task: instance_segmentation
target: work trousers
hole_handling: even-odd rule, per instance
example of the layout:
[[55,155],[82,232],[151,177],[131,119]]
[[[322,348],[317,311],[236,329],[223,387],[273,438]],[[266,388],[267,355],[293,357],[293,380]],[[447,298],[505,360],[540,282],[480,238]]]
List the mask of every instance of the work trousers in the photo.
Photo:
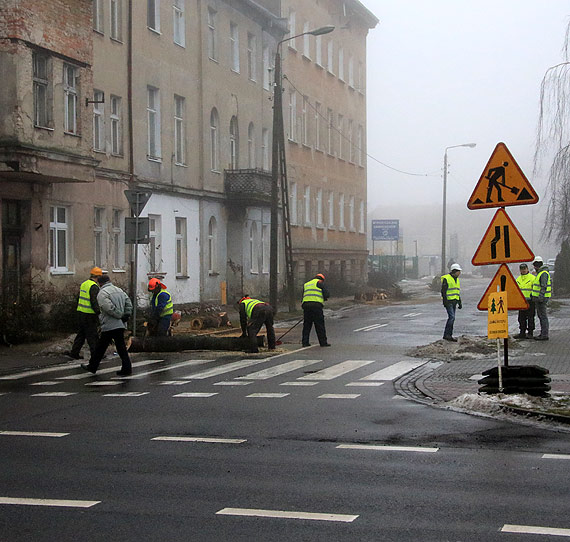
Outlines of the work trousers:
[[323,310],[323,305],[318,302],[308,301],[301,304],[302,305],[304,316],[302,336],[302,345],[308,345],[309,343],[310,334],[313,324],[314,324],[316,334],[320,345],[323,346],[328,343],[326,332]]
[[448,301],[445,305],[448,317],[445,327],[443,337],[446,338],[451,338],[453,334],[453,330],[454,324],[457,305],[457,301]]
[[518,320],[520,332],[523,335],[527,333],[532,336],[535,328],[535,304],[531,299],[527,299],[529,304],[529,308],[525,310],[520,310],[518,316]]
[[247,332],[250,342],[250,352],[259,352],[257,344],[257,335],[263,325],[265,325],[267,334],[268,348],[271,350],[275,349],[276,345],[276,340],[274,328],[274,316],[273,309],[270,305],[264,304],[259,304],[254,306],[249,323],[247,327]]
[[121,371],[127,373],[132,371],[132,366],[126,346],[124,338],[124,328],[118,328],[107,331],[102,331],[94,353],[89,362],[89,368],[95,371],[97,370],[101,361],[105,355],[107,348],[114,341],[117,352],[121,358],[122,364]]
[[540,324],[540,336],[548,338],[549,336],[549,322],[547,312],[547,305],[548,301],[546,299],[542,301],[538,301],[538,297],[534,299],[534,304],[536,308],[536,313],[538,317]]
[[97,315],[80,312],[77,312],[78,326],[78,331],[69,354],[77,359],[86,340],[90,349],[91,357],[94,354],[99,336],[98,326],[99,320]]

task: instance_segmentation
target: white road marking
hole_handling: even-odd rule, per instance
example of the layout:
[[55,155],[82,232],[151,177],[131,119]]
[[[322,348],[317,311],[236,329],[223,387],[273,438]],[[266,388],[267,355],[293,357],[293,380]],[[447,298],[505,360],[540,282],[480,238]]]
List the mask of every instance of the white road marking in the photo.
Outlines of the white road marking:
[[50,386],[54,385],[61,384],[61,382],[55,381],[44,381],[42,382],[32,383],[29,385],[36,386]]
[[101,501],[68,500],[48,499],[26,498],[0,497],[0,504],[11,505],[41,506],[60,507],[89,508],[101,502]]
[[501,532],[531,534],[548,535],[557,536],[570,537],[570,529],[562,528],[555,528],[535,526],[519,525],[506,524],[501,528]]
[[320,399],[354,399],[360,397],[361,394],[323,394],[317,397]]
[[476,374],[469,377],[469,380],[472,380],[477,381],[485,377],[481,374]]
[[214,393],[192,392],[188,392],[186,393],[181,393],[173,396],[173,397],[194,398],[206,398],[214,396],[218,394],[219,393]]
[[110,381],[97,381],[86,383],[85,386],[113,386],[120,385],[121,381],[117,380],[114,380]]
[[377,387],[381,386],[385,383],[383,382],[353,382],[346,384],[346,387]]
[[391,381],[428,362],[424,360],[404,360],[383,369],[365,377],[360,379],[362,381]]
[[163,367],[158,369],[137,373],[131,376],[121,377],[121,380],[132,380],[139,379],[152,374],[169,371],[169,370],[187,366],[194,366],[212,362],[216,360],[186,360],[188,361],[181,362]]
[[295,360],[273,367],[265,369],[243,376],[236,377],[237,379],[252,380],[262,380],[281,375],[295,370],[321,362],[323,360]]
[[151,392],[117,392],[119,393],[114,393],[104,394],[105,397],[138,397],[146,395],[150,393]]
[[363,332],[365,332],[384,327],[389,326],[387,325],[389,324],[386,323],[382,324],[375,324],[367,326],[353,330],[353,332],[365,331]]
[[244,516],[253,517],[278,518],[288,519],[309,520],[337,522],[341,522],[350,523],[357,519],[359,515],[334,514],[291,511],[270,510],[238,508],[225,508],[215,513],[218,515]]
[[64,397],[78,394],[75,392],[44,392],[42,393],[33,394],[30,396],[35,397]]
[[313,386],[318,384],[318,382],[284,382],[286,383],[282,383],[279,385],[286,386]]
[[161,436],[150,439],[156,441],[163,441],[186,442],[218,443],[239,444],[247,442],[247,439],[224,438],[202,437],[174,437]]
[[68,364],[64,365],[59,365],[54,367],[50,367],[41,369],[31,370],[5,376],[1,376],[0,380],[13,380],[22,379],[31,376],[69,369],[74,369],[78,366],[74,364]]
[[288,393],[254,393],[249,395],[245,396],[248,398],[282,398],[287,396],[291,394]]
[[[81,373],[71,375],[63,377],[59,377],[58,380],[79,380],[95,376],[93,374],[78,367],[81,371]],[[146,360],[138,362],[132,363],[132,367],[139,367],[148,365],[159,362],[163,362],[163,359],[157,359],[153,360]],[[120,369],[120,366],[117,365],[112,367],[104,369],[100,369],[97,371],[97,375],[113,373]]]
[[347,373],[365,366],[371,363],[374,363],[374,360],[348,360],[346,361],[321,370],[317,372],[300,377],[296,380],[331,380]]
[[542,457],[544,459],[561,459],[568,460],[570,459],[570,455],[560,454],[543,454]]
[[190,383],[190,381],[188,380],[171,380],[167,381],[159,382],[158,385],[182,385]]
[[43,432],[36,432],[14,431],[0,431],[0,435],[9,436],[19,436],[42,437],[47,437],[58,438],[67,436],[71,433],[65,433]]
[[204,379],[223,374],[247,367],[267,362],[269,360],[265,358],[264,359],[244,360],[234,362],[214,368],[182,377],[186,379]]
[[433,453],[438,452],[439,448],[417,447],[400,446],[380,445],[372,445],[350,444],[345,444],[343,445],[339,445],[335,448],[340,449],[368,450],[383,451],[393,451],[410,452],[429,453]]
[[422,312],[412,312],[414,313],[410,313],[403,315],[404,319],[406,317],[413,317],[418,316],[422,314]]
[[223,386],[243,386],[251,384],[253,382],[243,381],[223,381],[215,383],[212,385]]

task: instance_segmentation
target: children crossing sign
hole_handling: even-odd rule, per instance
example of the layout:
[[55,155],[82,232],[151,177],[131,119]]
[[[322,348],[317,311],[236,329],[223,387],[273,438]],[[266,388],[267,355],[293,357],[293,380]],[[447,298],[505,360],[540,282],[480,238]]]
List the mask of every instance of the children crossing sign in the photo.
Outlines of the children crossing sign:
[[495,339],[508,338],[508,295],[506,291],[490,293],[488,299],[488,339]]

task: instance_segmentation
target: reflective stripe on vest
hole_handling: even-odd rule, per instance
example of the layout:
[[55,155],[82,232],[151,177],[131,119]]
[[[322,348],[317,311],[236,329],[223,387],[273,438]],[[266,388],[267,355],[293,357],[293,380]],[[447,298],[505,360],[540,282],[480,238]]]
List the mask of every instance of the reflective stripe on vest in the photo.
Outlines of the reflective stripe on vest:
[[168,301],[166,305],[160,315],[160,317],[162,317],[173,314],[173,307],[172,298],[170,294],[167,290],[162,290],[155,298],[155,306],[158,306],[158,298],[161,293],[166,293],[168,296]]
[[245,309],[247,318],[251,318],[253,308],[257,305],[265,302],[255,299],[245,299],[245,300],[241,302],[245,305]]
[[526,300],[530,299],[535,279],[535,276],[530,273],[526,273],[528,274],[518,276],[516,281],[524,296]]
[[302,303],[310,301],[313,302],[318,302],[324,305],[324,297],[321,288],[317,287],[317,283],[321,280],[316,278],[312,280],[305,283],[304,286]]
[[451,274],[441,276],[441,282],[443,282],[444,278],[447,282],[448,288],[445,295],[447,301],[460,300],[460,283],[459,278],[455,279]]
[[77,311],[82,312],[88,314],[96,314],[92,307],[90,297],[90,290],[93,285],[97,285],[97,283],[90,279],[88,279],[82,283],[80,287]]
[[532,287],[532,297],[539,297],[541,289],[540,281],[540,277],[545,273],[548,275],[548,279],[546,289],[544,296],[546,298],[550,298],[552,289],[551,286],[551,278],[549,272],[546,270],[541,270],[537,275]]

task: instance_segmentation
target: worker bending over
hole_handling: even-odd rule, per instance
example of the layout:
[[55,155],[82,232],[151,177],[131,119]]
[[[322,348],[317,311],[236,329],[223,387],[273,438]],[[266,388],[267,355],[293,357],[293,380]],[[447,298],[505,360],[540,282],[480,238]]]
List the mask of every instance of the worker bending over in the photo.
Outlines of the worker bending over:
[[242,332],[242,337],[249,337],[250,343],[250,347],[249,352],[254,353],[260,352],[257,345],[257,335],[263,325],[265,325],[269,350],[275,350],[276,342],[274,327],[274,310],[269,304],[257,299],[253,299],[246,295],[240,299],[238,303],[239,307],[240,324]]

